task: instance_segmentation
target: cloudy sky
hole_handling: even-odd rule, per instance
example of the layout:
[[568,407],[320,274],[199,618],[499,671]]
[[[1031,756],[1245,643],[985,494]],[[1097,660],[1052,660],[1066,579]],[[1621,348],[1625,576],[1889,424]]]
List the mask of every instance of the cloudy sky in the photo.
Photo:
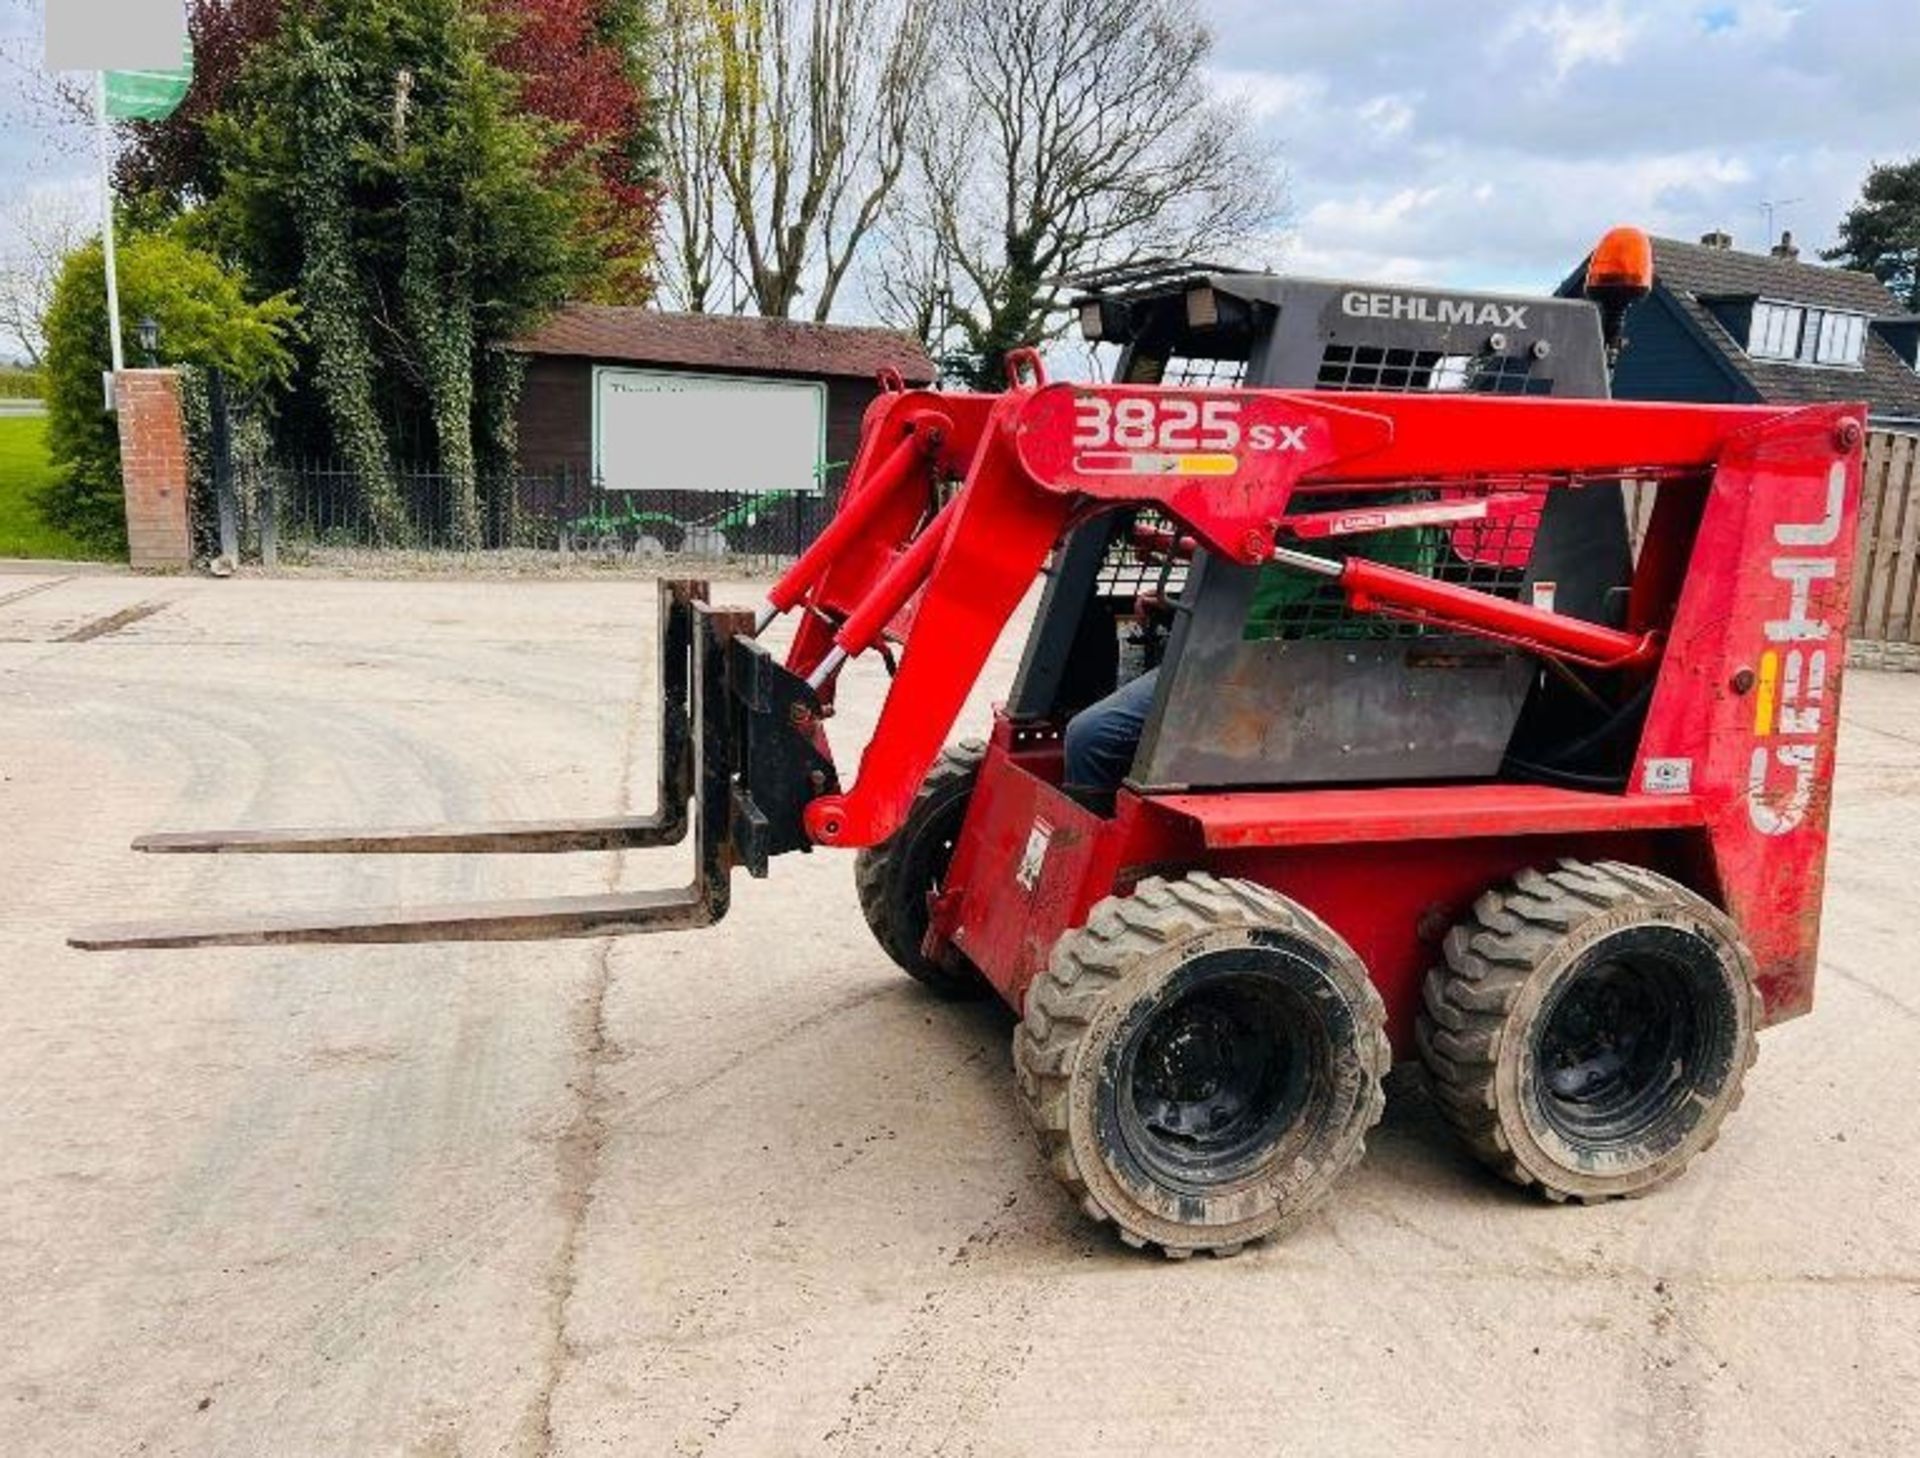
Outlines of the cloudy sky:
[[1284,265],[1303,272],[1538,290],[1559,281],[1605,227],[1623,221],[1689,239],[1718,226],[1746,247],[1767,241],[1762,202],[1776,202],[1776,224],[1810,247],[1829,243],[1870,162],[1920,155],[1920,0],[1604,0],[1498,3],[1445,0],[1321,0],[1309,5],[1260,0],[1202,0],[1218,34],[1219,86],[1242,98],[1280,148],[1292,180],[1294,227]]
[[[1216,85],[1244,105],[1273,143],[1291,179],[1293,229],[1267,261],[1303,272],[1541,291],[1559,280],[1604,227],[1626,220],[1686,238],[1719,226],[1750,247],[1765,243],[1764,201],[1809,249],[1827,243],[1870,162],[1920,154],[1920,0],[1311,0],[1198,0],[1216,31]],[[36,53],[41,0],[0,0],[0,225],[27,200],[85,199],[90,185],[85,136],[21,108],[19,76],[6,73],[6,58]]]
[[45,104],[37,74],[42,54],[44,0],[0,0],[0,204],[16,204],[30,186],[76,184],[87,175],[86,129],[65,122]]

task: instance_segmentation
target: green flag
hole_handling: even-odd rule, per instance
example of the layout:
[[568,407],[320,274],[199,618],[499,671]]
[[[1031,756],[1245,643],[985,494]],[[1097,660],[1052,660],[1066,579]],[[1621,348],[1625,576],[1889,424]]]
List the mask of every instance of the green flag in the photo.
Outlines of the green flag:
[[106,114],[120,120],[160,120],[171,114],[182,100],[191,84],[193,72],[191,41],[184,48],[182,64],[178,69],[158,70],[109,71],[104,74]]

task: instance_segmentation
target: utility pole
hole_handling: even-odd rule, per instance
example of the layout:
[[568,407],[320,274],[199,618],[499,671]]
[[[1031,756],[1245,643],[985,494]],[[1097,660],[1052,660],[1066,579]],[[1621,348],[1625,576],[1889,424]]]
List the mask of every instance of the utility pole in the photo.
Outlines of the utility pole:
[[124,361],[117,287],[110,143],[107,109],[106,74],[102,71],[96,73],[95,97],[96,101],[98,151],[101,187],[102,231],[111,358],[111,367],[116,374],[124,368]]

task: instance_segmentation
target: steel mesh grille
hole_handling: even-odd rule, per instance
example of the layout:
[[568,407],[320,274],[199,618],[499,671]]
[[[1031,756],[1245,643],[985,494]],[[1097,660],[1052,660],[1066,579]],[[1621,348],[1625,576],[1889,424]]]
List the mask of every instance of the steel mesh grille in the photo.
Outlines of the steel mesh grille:
[[[1372,489],[1306,490],[1296,494],[1290,510],[1295,514],[1350,512],[1359,509],[1419,502],[1445,502],[1500,495],[1526,497],[1517,510],[1479,522],[1400,528],[1299,541],[1299,548],[1328,558],[1360,557],[1514,601],[1522,597],[1525,573],[1532,556],[1547,489],[1566,478],[1531,478],[1467,482],[1439,480],[1393,482]],[[1246,628],[1248,638],[1362,640],[1407,639],[1442,631],[1416,622],[1350,609],[1338,585],[1324,578],[1274,567],[1263,573]]]
[[1096,581],[1095,596],[1129,606],[1138,595],[1160,593],[1175,601],[1185,589],[1189,561],[1176,550],[1180,532],[1170,518],[1153,509],[1143,508],[1132,514],[1131,521],[1116,527]]
[[1362,390],[1395,393],[1477,393],[1516,396],[1542,396],[1552,394],[1552,378],[1535,373],[1531,355],[1488,354],[1482,355],[1449,354],[1438,350],[1330,343],[1325,347],[1316,378],[1316,388],[1335,390]]
[[1245,381],[1247,362],[1243,360],[1174,356],[1166,361],[1160,383],[1166,386],[1197,388],[1231,388],[1241,386]]

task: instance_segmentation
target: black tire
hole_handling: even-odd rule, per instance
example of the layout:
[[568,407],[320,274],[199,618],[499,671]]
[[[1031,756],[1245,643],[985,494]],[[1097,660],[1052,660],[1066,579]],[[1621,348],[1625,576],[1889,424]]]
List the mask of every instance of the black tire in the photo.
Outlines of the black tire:
[[855,861],[855,880],[862,911],[880,946],[907,974],[945,998],[960,1000],[982,997],[992,990],[980,972],[954,955],[952,964],[931,960],[921,950],[930,920],[929,896],[939,888],[949,866],[986,749],[983,741],[969,740],[947,748],[928,773],[900,828],[880,845],[860,850]]
[[1175,1259],[1202,1249],[1227,1256],[1306,1217],[1365,1152],[1365,1137],[1385,1108],[1381,1081],[1392,1064],[1383,1005],[1358,957],[1335,933],[1302,908],[1260,885],[1195,872],[1177,880],[1147,879],[1130,895],[1106,898],[1085,924],[1056,943],[1047,972],[1032,984],[1013,1044],[1019,1089],[1050,1169],[1093,1220],[1112,1221],[1130,1246],[1154,1244]]
[[1563,861],[1551,869],[1527,871],[1478,899],[1472,916],[1449,931],[1443,964],[1425,979],[1416,1036],[1440,1109],[1477,1157],[1507,1179],[1553,1199],[1591,1201],[1639,1195],[1671,1180],[1712,1143],[1742,1095],[1743,1077],[1756,1056],[1760,1010],[1752,957],[1729,918],[1691,891],[1654,872],[1620,863]]

